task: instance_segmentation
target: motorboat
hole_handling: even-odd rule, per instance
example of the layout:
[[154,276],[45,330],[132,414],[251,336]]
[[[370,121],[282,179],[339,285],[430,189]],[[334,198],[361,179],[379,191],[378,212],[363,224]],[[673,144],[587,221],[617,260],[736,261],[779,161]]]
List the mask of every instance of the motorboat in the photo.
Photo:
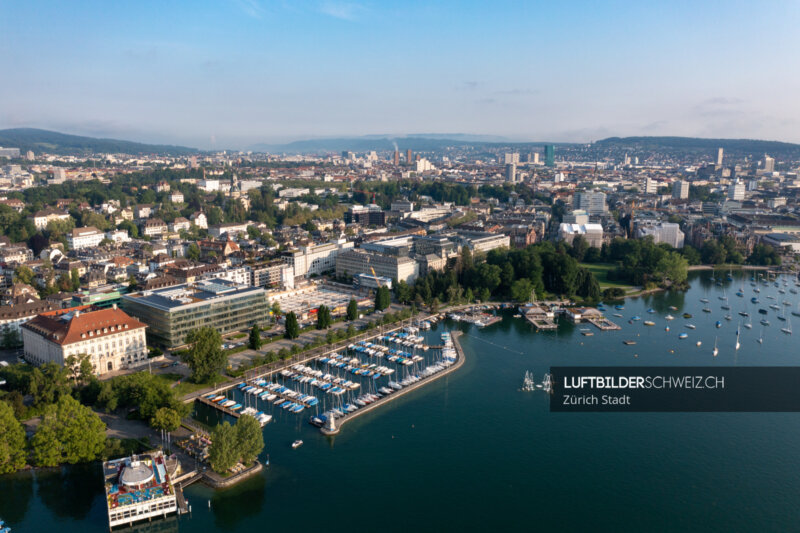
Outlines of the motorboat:
[[303,445],[303,441],[298,439],[299,440],[295,440],[291,445],[292,449],[296,449]]

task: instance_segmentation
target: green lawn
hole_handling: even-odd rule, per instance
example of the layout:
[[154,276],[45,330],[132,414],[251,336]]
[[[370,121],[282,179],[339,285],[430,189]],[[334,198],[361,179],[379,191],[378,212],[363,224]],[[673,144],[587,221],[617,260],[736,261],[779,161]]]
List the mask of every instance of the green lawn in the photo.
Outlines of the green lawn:
[[[210,386],[212,383],[202,384],[196,384],[190,381],[188,377],[185,377],[181,383],[174,387],[174,389],[178,397],[181,397],[185,395]],[[184,377],[176,373],[165,373],[163,374],[155,374],[156,378],[164,382],[169,386]],[[222,381],[222,378],[218,378],[217,382]]]
[[624,283],[609,280],[608,275],[609,271],[613,270],[616,266],[612,264],[603,263],[593,264],[581,263],[580,266],[586,268],[592,272],[598,280],[601,289],[612,288],[621,288],[627,291],[631,291],[635,289],[634,286]]

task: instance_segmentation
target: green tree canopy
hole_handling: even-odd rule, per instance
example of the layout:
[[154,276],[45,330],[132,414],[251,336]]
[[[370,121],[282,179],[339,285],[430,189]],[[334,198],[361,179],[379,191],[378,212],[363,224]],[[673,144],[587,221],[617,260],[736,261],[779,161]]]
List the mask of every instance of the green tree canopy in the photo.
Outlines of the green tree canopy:
[[262,430],[258,421],[253,417],[249,415],[242,415],[235,424],[235,432],[236,454],[243,464],[247,465],[253,462],[258,456],[264,448],[264,443]]
[[347,309],[346,316],[348,321],[352,321],[358,319],[358,305],[356,299],[351,299],[348,304]]
[[261,332],[260,328],[258,324],[254,324],[251,329],[249,334],[248,345],[250,349],[254,350],[258,350],[262,347],[263,343],[261,336]]
[[173,409],[166,407],[160,407],[155,413],[153,417],[150,421],[150,424],[153,428],[170,432],[174,431],[180,427],[181,421],[181,417],[179,413]]
[[211,434],[211,439],[212,443],[209,448],[209,463],[214,471],[220,473],[224,473],[235,465],[238,459],[236,451],[236,430],[227,421],[216,426]]
[[95,460],[104,450],[106,438],[105,432],[106,426],[91,409],[82,405],[69,395],[60,398],[57,404],[47,406],[40,424],[31,442],[34,460],[37,466],[51,467],[66,463],[71,464]]
[[227,355],[222,349],[222,341],[220,333],[214,328],[206,326],[189,332],[185,341],[192,346],[182,354],[182,360],[187,363],[192,370],[192,380],[197,383],[204,383],[225,369],[227,365]]
[[0,402],[0,474],[5,474],[13,472],[25,466],[26,459],[25,446],[25,432],[21,423],[15,418],[13,408],[8,404],[4,402]]
[[294,312],[290,312],[286,314],[285,321],[285,337],[289,339],[294,339],[298,337],[300,333],[300,330],[297,318]]
[[382,286],[377,289],[375,297],[375,308],[377,311],[381,311],[387,308],[391,305],[391,294],[388,288],[384,286]]

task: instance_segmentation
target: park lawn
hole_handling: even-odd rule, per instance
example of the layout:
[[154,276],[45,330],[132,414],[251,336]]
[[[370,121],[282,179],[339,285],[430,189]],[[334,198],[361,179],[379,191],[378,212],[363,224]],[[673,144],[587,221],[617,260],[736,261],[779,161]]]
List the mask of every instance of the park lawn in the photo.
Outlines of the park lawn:
[[[177,396],[181,397],[185,395],[207,387],[211,386],[211,383],[197,384],[190,381],[189,378],[176,373],[166,373],[162,374],[155,374],[155,377],[160,380],[165,382],[170,388],[177,381],[183,378],[183,381],[174,387]],[[219,378],[217,382],[221,381],[223,378]]]
[[591,264],[585,263],[581,263],[580,266],[588,269],[594,274],[599,284],[601,289],[612,288],[623,288],[627,293],[637,289],[636,287],[625,283],[614,281],[608,279],[608,273],[616,267],[616,265],[605,263],[596,263]]

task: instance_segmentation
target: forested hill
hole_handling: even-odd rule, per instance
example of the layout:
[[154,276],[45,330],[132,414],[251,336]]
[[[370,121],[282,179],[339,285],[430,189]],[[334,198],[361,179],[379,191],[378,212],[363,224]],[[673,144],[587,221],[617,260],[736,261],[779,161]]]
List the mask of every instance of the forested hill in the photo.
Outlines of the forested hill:
[[612,137],[597,141],[592,145],[597,148],[603,148],[615,150],[626,150],[632,153],[663,152],[678,152],[684,154],[711,154],[715,155],[718,148],[723,148],[726,154],[735,155],[751,155],[759,156],[766,154],[779,158],[800,156],[800,145],[777,141],[746,139],[728,139],[684,137],[667,137]]
[[197,153],[196,149],[180,146],[147,144],[115,139],[104,139],[73,135],[46,130],[30,128],[0,129],[0,146],[19,148],[22,154],[31,149],[35,154],[44,152],[61,155],[90,155],[96,153],[122,153],[134,155],[145,154],[170,155],[187,155]]

